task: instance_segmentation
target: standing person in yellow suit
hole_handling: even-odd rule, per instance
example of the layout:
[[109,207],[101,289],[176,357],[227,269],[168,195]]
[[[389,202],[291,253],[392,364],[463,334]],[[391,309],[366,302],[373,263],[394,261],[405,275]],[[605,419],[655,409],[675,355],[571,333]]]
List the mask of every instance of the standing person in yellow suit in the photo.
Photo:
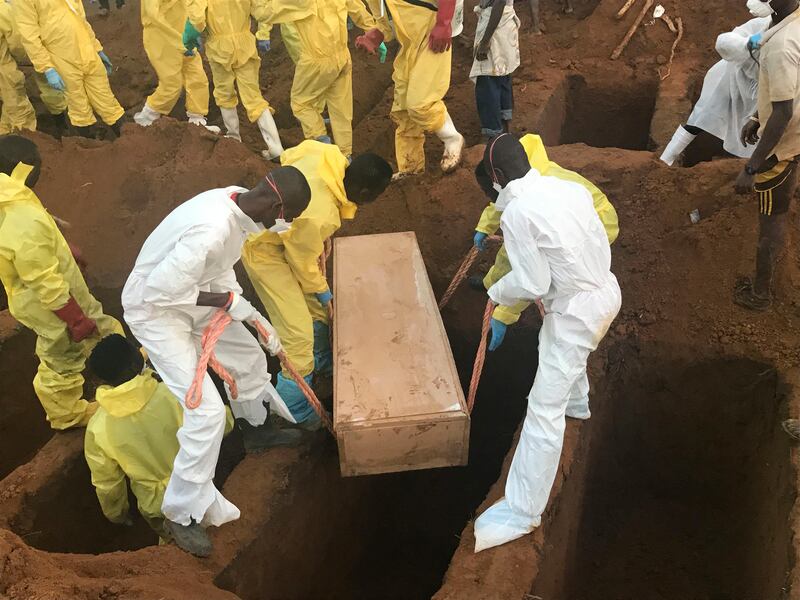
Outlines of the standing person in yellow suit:
[[292,111],[302,126],[305,138],[311,140],[330,141],[322,114],[327,104],[334,141],[346,157],[352,156],[352,128],[353,110],[352,61],[348,45],[347,17],[352,18],[356,25],[365,31],[377,29],[377,23],[367,10],[363,0],[273,0],[271,21],[279,23],[292,23],[300,40],[300,52],[296,67],[291,96]]
[[[117,524],[132,525],[126,479],[130,479],[130,487],[137,500],[139,512],[164,542],[172,538],[164,524],[164,517],[161,509],[166,488],[173,470],[173,464],[179,449],[177,433],[183,423],[183,410],[180,403],[165,384],[155,379],[153,371],[145,368],[143,356],[135,346],[122,335],[112,334],[99,342],[90,355],[88,363],[91,371],[103,384],[97,390],[98,409],[87,425],[84,452],[101,509],[108,520]],[[234,423],[232,414],[228,408],[225,435],[232,431]]]
[[[33,131],[37,129],[37,120],[35,111],[27,95],[25,87],[25,77],[18,67],[18,62],[27,58],[14,22],[10,3],[4,0],[0,0],[0,99],[3,105],[0,120],[0,134],[4,135],[13,132],[27,129]],[[35,80],[40,91],[41,100],[53,117],[60,132],[66,129],[66,103],[63,93],[53,89],[47,83],[43,75],[36,73]]]
[[210,97],[209,84],[199,52],[187,57],[182,42],[182,33],[187,19],[186,0],[141,0],[141,17],[143,29],[143,44],[149,59],[158,77],[158,86],[154,93],[147,99],[142,110],[133,117],[137,124],[146,127],[152,124],[162,116],[170,114],[185,88],[187,117],[190,123],[207,128],[207,118]]
[[[463,31],[463,0],[383,0],[391,13],[397,38],[401,47],[394,64],[395,95],[391,116],[397,127],[395,138],[398,178],[423,172],[425,168],[425,155],[424,150],[425,132],[434,132],[444,144],[444,152],[440,167],[445,173],[453,171],[460,163],[465,140],[456,129],[443,101],[450,85],[452,50],[451,39]],[[356,45],[373,53],[384,37],[380,29],[374,29],[356,40]]]
[[[314,372],[329,376],[333,368],[329,337],[329,324],[327,308],[332,299],[328,283],[320,270],[319,260],[324,250],[324,244],[341,226],[343,220],[354,219],[358,205],[370,203],[382,194],[391,181],[392,169],[386,161],[374,154],[354,156],[351,165],[337,146],[309,140],[283,154],[281,162],[284,167],[293,166],[302,172],[311,187],[311,201],[307,209],[292,221],[290,231],[280,234],[267,231],[250,236],[242,252],[243,264],[279,335],[288,358],[310,385]],[[296,421],[307,429],[319,428],[320,420],[288,372],[278,374],[277,389]]]
[[[619,233],[618,217],[616,211],[604,193],[594,184],[576,172],[565,169],[549,159],[544,145],[539,135],[527,134],[520,141],[530,161],[530,165],[542,175],[550,176],[582,185],[592,196],[595,209],[605,229],[610,244],[614,243]],[[487,237],[495,234],[499,230],[502,212],[496,208],[494,202],[499,194],[493,187],[491,179],[481,163],[476,170],[476,179],[488,197],[493,200],[485,209],[477,226],[473,242],[479,250],[484,251]],[[501,343],[506,329],[518,321],[522,312],[530,306],[531,302],[521,302],[512,306],[496,306],[493,315],[493,338],[490,343],[490,350],[494,350]],[[478,276],[470,279],[470,286],[482,290],[487,290],[511,271],[511,265],[504,245],[498,252],[495,263],[486,276],[482,278]],[[494,331],[503,333],[495,335]]]
[[83,399],[83,372],[86,358],[102,335],[123,332],[119,322],[103,313],[102,306],[91,294],[69,246],[55,222],[31,189],[37,183],[41,170],[41,159],[34,143],[22,137],[11,135],[0,138],[0,276],[7,295],[11,315],[23,325],[33,330],[38,336],[36,350],[40,362],[33,386],[53,428],[59,430],[85,425],[98,406]]
[[259,80],[261,62],[257,48],[256,38],[251,31],[251,14],[259,23],[267,19],[262,0],[187,0],[188,17],[183,34],[183,42],[187,52],[191,53],[200,48],[200,35],[205,31],[207,35],[206,54],[211,68],[214,85],[214,97],[221,111],[228,137],[241,141],[240,124],[237,109],[240,97],[251,122],[257,123],[268,150],[261,153],[270,160],[278,157],[284,152],[269,104],[262,95]]
[[65,93],[70,120],[82,135],[91,137],[90,127],[96,122],[94,111],[119,136],[124,110],[114,96],[108,79],[113,67],[86,18],[82,3],[78,0],[13,0],[12,12],[26,52],[36,71],[44,75],[52,88]]

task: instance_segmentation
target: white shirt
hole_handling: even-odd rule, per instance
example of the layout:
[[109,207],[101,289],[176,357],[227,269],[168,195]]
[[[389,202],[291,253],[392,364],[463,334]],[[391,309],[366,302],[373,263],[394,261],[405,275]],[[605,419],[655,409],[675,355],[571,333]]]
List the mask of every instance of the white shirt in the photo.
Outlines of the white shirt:
[[241,291],[232,267],[240,260],[243,245],[248,235],[264,230],[244,213],[231,198],[232,193],[248,191],[239,187],[229,187],[205,192],[185,202],[172,211],[147,238],[123,291],[122,299],[126,312],[132,308],[148,306],[165,308],[195,306],[200,291],[218,292]]
[[525,177],[511,182],[500,194],[496,206],[502,211],[501,226],[512,271],[489,289],[488,294],[495,303],[507,306],[522,300],[552,299],[604,287],[609,280],[611,260],[610,245],[603,225],[594,208],[591,194],[581,185],[556,178],[542,175],[534,168]]

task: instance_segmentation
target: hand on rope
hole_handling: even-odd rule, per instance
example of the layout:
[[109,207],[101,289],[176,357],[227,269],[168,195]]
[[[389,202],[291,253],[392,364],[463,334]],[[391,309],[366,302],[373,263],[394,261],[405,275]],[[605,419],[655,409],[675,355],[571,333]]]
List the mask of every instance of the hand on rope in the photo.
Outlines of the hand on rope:
[[[233,320],[225,310],[218,310],[212,318],[202,337],[202,350],[198,363],[195,377],[190,387],[185,400],[186,407],[191,410],[196,409],[201,404],[203,382],[209,366],[223,379],[230,389],[231,398],[235,400],[238,396],[238,389],[234,378],[217,359],[214,353],[214,348],[226,328]],[[314,410],[320,417],[326,428],[336,437],[330,416],[321,404],[313,390],[299,373],[281,348],[276,355],[282,366],[293,378]],[[259,318],[250,323],[256,328],[260,342],[269,350],[280,344],[272,327],[266,328]]]
[[[477,245],[473,245],[467,253],[461,265],[454,276],[452,281],[439,302],[439,309],[442,310],[448,304],[458,287],[466,278],[469,272],[482,249],[479,249]],[[502,237],[493,235],[482,241],[485,245],[486,240],[494,242],[502,241]]]

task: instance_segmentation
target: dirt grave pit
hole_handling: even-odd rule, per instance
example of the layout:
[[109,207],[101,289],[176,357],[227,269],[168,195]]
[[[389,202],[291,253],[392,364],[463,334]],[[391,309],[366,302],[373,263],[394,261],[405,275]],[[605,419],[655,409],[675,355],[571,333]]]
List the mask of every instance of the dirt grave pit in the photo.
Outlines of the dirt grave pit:
[[[727,201],[696,188],[688,190],[644,151],[655,148],[650,130],[660,91],[653,64],[640,64],[635,57],[665,33],[652,27],[636,37],[622,62],[598,72],[568,52],[575,18],[556,16],[553,3],[545,3],[549,34],[539,41],[566,52],[562,67],[543,66],[544,59],[524,57],[518,81],[532,96],[520,99],[515,125],[521,130],[540,131],[549,145],[552,159],[587,176],[608,192],[620,213],[623,235],[614,248],[614,270],[619,274],[626,303],[616,331],[592,359],[593,419],[585,425],[569,424],[560,478],[540,531],[494,554],[515,569],[523,558],[538,563],[535,578],[519,577],[517,590],[501,597],[577,600],[600,598],[779,598],[786,595],[787,572],[793,571],[792,528],[785,526],[795,499],[795,471],[779,423],[788,410],[781,402],[781,367],[768,358],[752,360],[710,348],[705,359],[620,342],[636,336],[653,299],[641,289],[669,297],[681,280],[660,284],[651,275],[667,262],[678,271],[709,238],[715,246],[730,228]],[[537,316],[528,314],[510,332],[501,352],[489,356],[474,413],[469,467],[345,480],[339,477],[334,443],[320,434],[298,450],[283,450],[243,459],[237,440],[226,440],[219,485],[242,509],[242,520],[214,531],[215,556],[198,562],[169,548],[150,547],[156,542],[142,522],[123,532],[102,521],[75,436],[49,479],[34,491],[25,488],[25,478],[36,479],[24,463],[50,435],[0,439],[0,449],[19,469],[0,484],[0,503],[19,503],[3,526],[22,535],[25,553],[36,547],[82,574],[75,588],[117,577],[122,587],[56,598],[156,598],[128,593],[129,563],[160,565],[167,556],[208,584],[202,597],[254,599],[358,598],[422,599],[432,597],[486,600],[480,585],[499,590],[503,581],[491,570],[465,568],[457,553],[471,553],[470,524],[491,485],[500,486],[536,367]],[[120,286],[144,235],[174,203],[217,184],[253,181],[264,165],[238,145],[214,139],[165,119],[149,131],[131,130],[113,144],[96,143],[81,151],[84,165],[68,170],[50,147],[46,155],[57,163],[42,179],[51,189],[76,188],[81,195],[58,207],[73,219],[83,203],[123,205],[123,218],[96,210],[82,241],[98,273]],[[431,175],[395,184],[378,206],[364,208],[342,235],[416,229],[434,288],[441,293],[469,245],[472,229],[485,203],[471,177],[481,148],[470,149],[465,167],[449,177]],[[443,315],[463,385],[469,381],[485,296],[463,287]],[[357,108],[356,147],[391,154],[390,90],[370,89]],[[460,47],[454,55],[454,80],[448,102],[457,123],[475,123],[471,83],[462,76],[471,51]],[[654,314],[676,329],[704,303],[728,315],[727,300],[707,296]],[[618,1],[578,0],[576,10],[588,33],[617,9]],[[32,340],[23,338],[0,348],[0,361],[18,344],[26,354],[7,372],[33,373]],[[697,229],[687,229],[685,208],[714,203]],[[27,597],[5,570],[0,572],[0,592],[15,600]],[[728,180],[724,165],[700,164],[695,179]],[[388,71],[355,58],[362,82],[366,72],[388,87]],[[285,104],[278,106],[278,122],[290,141],[299,134]],[[285,99],[289,81],[267,68],[268,83]],[[119,257],[103,251],[123,232],[130,242]],[[429,165],[433,165],[441,144],[429,139]],[[158,590],[180,589],[162,572]],[[285,54],[272,54],[269,65],[289,66]],[[84,185],[92,171],[116,174]],[[128,554],[103,554],[93,563],[83,555],[140,549]],[[41,452],[49,451],[68,436],[55,435]],[[124,19],[111,12],[113,29],[125,28]],[[40,408],[33,404],[23,422],[34,421]],[[22,582],[33,587],[44,575],[38,572]],[[245,140],[256,150],[261,143],[250,131]],[[191,597],[172,592],[162,594],[171,600]],[[746,222],[739,206],[736,223]],[[449,585],[458,576],[468,584]],[[725,247],[730,254],[744,243]],[[49,552],[83,553],[69,557]]]

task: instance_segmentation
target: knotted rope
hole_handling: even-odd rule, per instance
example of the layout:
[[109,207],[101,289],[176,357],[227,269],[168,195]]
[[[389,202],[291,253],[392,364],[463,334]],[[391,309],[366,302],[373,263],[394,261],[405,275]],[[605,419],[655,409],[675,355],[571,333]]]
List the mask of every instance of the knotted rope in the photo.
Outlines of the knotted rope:
[[[231,398],[235,400],[238,396],[238,390],[234,378],[217,359],[214,353],[214,349],[225,329],[233,320],[225,310],[218,310],[212,318],[202,337],[202,350],[193,382],[188,391],[185,401],[187,408],[196,409],[201,404],[203,382],[209,365],[225,382],[231,391]],[[311,388],[289,360],[282,349],[277,356],[283,368],[289,373],[305,396],[311,406],[320,417],[326,428],[335,436],[332,422],[330,417]],[[260,322],[256,321],[252,323],[258,333],[260,342],[265,348],[269,341],[270,335]]]

